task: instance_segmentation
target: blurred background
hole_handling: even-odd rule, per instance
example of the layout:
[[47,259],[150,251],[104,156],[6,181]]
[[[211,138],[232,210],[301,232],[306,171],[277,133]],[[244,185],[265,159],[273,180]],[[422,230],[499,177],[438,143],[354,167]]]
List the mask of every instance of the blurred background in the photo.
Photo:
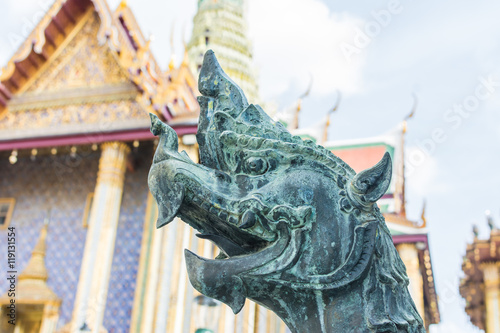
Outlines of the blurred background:
[[[213,48],[226,71],[247,92],[247,96],[298,135],[315,140],[361,168],[377,162],[376,147],[387,147],[395,161],[395,181],[383,205],[397,244],[413,243],[416,262],[413,272],[422,280],[413,292],[419,294],[430,332],[500,332],[498,289],[500,186],[500,88],[500,3],[493,1],[398,1],[254,0],[162,0],[70,0],[5,0],[0,5],[0,81],[0,148],[1,152],[0,207],[2,235],[10,225],[17,228],[19,273],[43,251],[46,283],[47,303],[35,311],[43,313],[25,327],[53,327],[46,332],[97,327],[110,332],[144,331],[190,332],[206,324],[196,324],[193,313],[216,310],[218,331],[266,332],[285,330],[278,320],[255,305],[238,317],[232,319],[223,306],[201,301],[185,280],[185,269],[176,248],[194,246],[208,257],[215,251],[208,243],[194,243],[192,232],[180,224],[156,236],[151,232],[156,208],[146,189],[147,172],[155,143],[148,131],[147,112],[154,112],[172,124],[189,154],[198,158],[194,138],[198,108],[195,98],[197,72],[204,49]],[[108,150],[123,164],[120,178],[110,183],[118,193],[111,195],[107,183],[100,184],[98,173]],[[110,199],[115,216],[103,216],[104,203],[94,204],[94,197]],[[85,223],[112,220],[111,233],[97,222],[93,230]],[[169,258],[153,253],[168,253],[177,264],[168,267],[160,263]],[[165,293],[151,275],[168,280]],[[169,301],[163,304],[150,294],[156,290]],[[100,273],[110,285],[93,283]],[[7,281],[0,282],[0,294],[7,290]],[[88,293],[100,301],[82,301]],[[5,250],[7,237],[1,236],[0,245]],[[1,251],[0,262],[6,262],[6,251]],[[161,322],[159,313],[169,313]],[[26,273],[23,280],[37,277]]]

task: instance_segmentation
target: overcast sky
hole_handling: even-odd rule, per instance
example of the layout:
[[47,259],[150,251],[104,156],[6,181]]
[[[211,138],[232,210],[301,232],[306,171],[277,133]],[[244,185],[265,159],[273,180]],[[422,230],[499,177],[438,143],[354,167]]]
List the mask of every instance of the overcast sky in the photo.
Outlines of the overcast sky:
[[[439,297],[442,323],[431,330],[435,333],[476,332],[464,312],[464,302],[458,294],[458,282],[461,275],[461,263],[467,242],[471,241],[472,223],[478,223],[483,237],[489,233],[483,211],[490,209],[499,226],[500,196],[500,69],[500,2],[491,0],[394,1],[364,0],[353,1],[299,0],[252,0],[248,5],[249,28],[254,47],[255,63],[260,72],[259,81],[262,100],[276,102],[283,107],[292,103],[306,90],[311,74],[314,81],[311,94],[303,103],[301,126],[311,125],[336,102],[336,88],[342,92],[343,99],[338,112],[333,115],[329,135],[330,140],[348,139],[379,135],[395,127],[412,108],[412,93],[417,93],[419,104],[415,117],[409,121],[407,139],[407,193],[409,217],[415,220],[419,218],[423,200],[427,199],[427,219],[430,231],[430,246]],[[189,40],[197,0],[128,0],[145,34],[154,36],[153,50],[159,62],[165,69],[173,53],[179,63],[183,54],[182,39]],[[3,0],[0,4],[0,64],[6,64],[21,38],[52,0]],[[174,50],[169,45],[170,33],[173,26],[175,39]],[[120,0],[109,0],[110,7],[115,8]]]

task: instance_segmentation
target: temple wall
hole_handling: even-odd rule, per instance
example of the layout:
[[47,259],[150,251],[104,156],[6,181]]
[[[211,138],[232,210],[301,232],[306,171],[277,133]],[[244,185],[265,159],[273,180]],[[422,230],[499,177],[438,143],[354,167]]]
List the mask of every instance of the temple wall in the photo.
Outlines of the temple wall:
[[[86,234],[87,229],[82,224],[87,195],[92,192],[95,185],[98,164],[99,152],[88,151],[78,154],[76,158],[72,158],[68,155],[52,155],[38,156],[34,162],[28,157],[20,157],[15,165],[10,164],[7,158],[0,158],[0,197],[14,197],[16,202],[10,226],[16,227],[16,261],[18,275],[22,272],[30,257],[49,209],[51,209],[51,217],[47,239],[46,265],[49,277],[47,283],[62,300],[59,325],[66,323],[71,318]],[[6,249],[7,235],[7,230],[0,230],[0,249]],[[0,278],[0,293],[4,293],[7,288],[7,280]],[[0,251],[0,262],[7,263],[7,251]]]
[[[28,157],[19,157],[18,162],[12,166],[6,158],[0,158],[0,197],[12,197],[17,199],[10,226],[16,227],[17,257],[16,261],[19,275],[25,267],[37,240],[47,212],[51,208],[51,217],[47,239],[46,265],[49,277],[47,283],[62,300],[58,328],[71,321],[87,230],[83,225],[83,217],[88,193],[94,192],[100,152],[90,150],[86,152],[79,152],[75,159],[66,154],[38,156],[34,162]],[[135,171],[126,171],[123,196],[119,219],[104,322],[104,327],[110,332],[124,332],[129,330],[139,258],[147,195],[147,179],[152,153],[152,147],[141,147],[130,154],[135,165]],[[0,248],[6,248],[7,230],[0,230]],[[0,293],[4,293],[7,288],[7,280],[0,278]],[[0,262],[7,262],[6,251],[0,251]]]

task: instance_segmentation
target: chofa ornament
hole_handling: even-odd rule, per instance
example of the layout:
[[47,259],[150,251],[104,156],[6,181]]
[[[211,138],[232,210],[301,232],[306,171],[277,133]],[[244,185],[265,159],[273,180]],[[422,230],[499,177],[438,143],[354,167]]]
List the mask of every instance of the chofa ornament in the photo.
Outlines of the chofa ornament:
[[190,281],[197,290],[230,306],[235,313],[239,312],[248,298],[270,309],[282,318],[292,332],[342,332],[424,332],[423,323],[409,294],[406,270],[392,242],[392,238],[376,203],[389,187],[392,170],[391,158],[387,152],[377,165],[356,175],[350,167],[329,151],[311,141],[292,136],[279,122],[275,122],[257,105],[249,104],[241,89],[223,72],[212,51],[207,51],[199,78],[199,90],[203,96],[198,98],[201,109],[197,137],[200,153],[200,164],[193,163],[185,152],[178,153],[178,139],[174,130],[152,115],[151,131],[160,138],[149,175],[149,186],[159,206],[158,227],[162,227],[177,216],[197,230],[200,238],[209,239],[219,247],[221,254],[214,260],[204,259],[186,249],[185,254]]

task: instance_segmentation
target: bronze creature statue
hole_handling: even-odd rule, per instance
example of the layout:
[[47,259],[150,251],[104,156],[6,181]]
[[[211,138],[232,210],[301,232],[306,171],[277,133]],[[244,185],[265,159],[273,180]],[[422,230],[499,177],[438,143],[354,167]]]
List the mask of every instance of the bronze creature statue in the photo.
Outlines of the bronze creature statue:
[[377,165],[356,175],[350,167],[329,151],[311,141],[292,136],[279,122],[275,122],[257,105],[249,105],[241,89],[223,72],[212,51],[207,51],[199,79],[201,113],[197,135],[201,164],[194,164],[184,152],[178,153],[178,138],[174,130],[152,115],[152,132],[160,138],[149,175],[149,186],[159,206],[158,229],[177,216],[200,232],[199,237],[210,240],[220,248],[220,255],[214,260],[204,259],[187,250],[185,254],[190,281],[197,290],[230,306],[235,313],[239,312],[248,298],[274,311],[294,333],[361,332],[426,332],[407,287],[409,282],[404,265],[394,247],[390,233],[376,203],[389,187],[392,169],[390,157],[387,153]]

